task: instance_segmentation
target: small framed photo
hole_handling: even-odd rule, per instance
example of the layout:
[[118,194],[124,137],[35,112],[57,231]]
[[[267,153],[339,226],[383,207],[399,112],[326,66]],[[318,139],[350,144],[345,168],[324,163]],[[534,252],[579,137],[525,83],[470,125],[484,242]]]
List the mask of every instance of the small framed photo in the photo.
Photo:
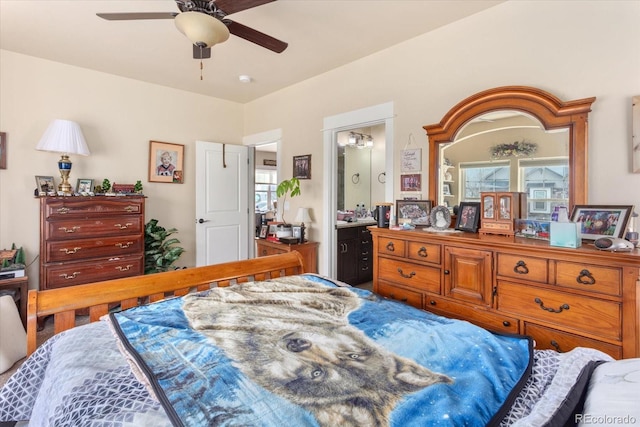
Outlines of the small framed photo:
[[576,205],[573,209],[571,216],[571,221],[579,224],[579,237],[584,240],[593,241],[599,238],[605,237],[624,238],[628,223],[634,208],[632,205],[624,205],[620,206],[614,205]]
[[309,154],[307,155],[293,156],[293,177],[300,179],[311,179],[311,155]]
[[550,239],[550,221],[542,221],[526,219],[515,219],[515,236],[534,239],[546,240]]
[[260,230],[259,237],[260,238],[265,239],[267,236],[268,231],[269,227],[268,225],[262,225]]
[[443,188],[442,186],[443,194],[444,195],[451,195],[451,187],[449,183],[443,183]]
[[456,223],[455,228],[457,230],[466,231],[476,233],[478,228],[480,216],[481,206],[480,202],[461,202],[458,209],[458,214]]
[[405,174],[401,175],[401,191],[422,191],[421,184],[421,174],[417,173],[418,174]]
[[93,179],[77,179],[76,193],[84,194],[89,193],[92,191],[93,185]]
[[4,132],[0,132],[0,169],[6,169],[7,167],[7,152],[6,133]]
[[36,181],[38,194],[40,196],[44,196],[52,194],[56,194],[57,191],[55,187],[53,176],[35,176]]
[[432,207],[432,202],[429,200],[409,200],[405,199],[403,200],[396,200],[396,217],[399,225],[400,224],[408,223],[414,225],[419,225],[428,226],[430,223],[429,217]]
[[292,225],[292,237],[300,239],[301,237],[301,226]]
[[149,166],[149,182],[174,183],[183,183],[184,169],[184,145],[155,141],[150,141]]

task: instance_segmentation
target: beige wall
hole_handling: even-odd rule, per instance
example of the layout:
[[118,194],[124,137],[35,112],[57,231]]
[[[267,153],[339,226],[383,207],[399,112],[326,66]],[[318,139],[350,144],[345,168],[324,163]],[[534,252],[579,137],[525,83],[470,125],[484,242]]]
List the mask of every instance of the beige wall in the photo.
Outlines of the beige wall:
[[[640,174],[631,174],[631,97],[640,94],[640,50],[639,1],[510,1],[489,10],[242,106],[242,105],[0,51],[0,130],[8,133],[9,169],[0,171],[0,247],[8,247],[13,241],[24,246],[30,261],[38,254],[38,203],[31,195],[35,186],[34,175],[56,175],[56,154],[37,152],[34,148],[51,119],[64,118],[80,121],[93,154],[88,158],[76,158],[71,180],[81,177],[133,182],[142,179],[148,199],[147,216],[180,230],[178,236],[188,250],[180,264],[193,265],[195,260],[194,187],[194,140],[200,140],[239,144],[243,136],[282,128],[281,176],[290,176],[293,155],[312,154],[312,180],[301,180],[302,196],[291,199],[291,212],[304,205],[314,208],[311,238],[320,238],[322,223],[323,171],[322,118],[391,101],[395,108],[395,170],[399,172],[399,154],[413,133],[417,146],[422,148],[425,179],[428,150],[423,125],[437,123],[453,105],[473,93],[501,85],[524,85],[540,87],[565,100],[597,96],[590,118],[589,167],[589,202],[595,204],[634,204],[640,208]],[[149,139],[186,144],[185,184],[151,184],[146,181]],[[30,277],[37,274],[36,262],[29,270]],[[399,180],[395,177],[395,194],[399,196]]]
[[[322,224],[322,189],[323,177],[322,124],[325,117],[391,101],[396,111],[394,170],[400,172],[399,155],[412,133],[423,153],[424,189],[427,185],[428,144],[422,126],[439,122],[447,111],[466,97],[489,88],[508,85],[523,85],[539,87],[565,100],[597,96],[589,122],[589,202],[593,204],[633,204],[640,209],[640,174],[631,174],[631,97],[640,94],[640,28],[637,21],[640,11],[640,1],[510,1],[453,24],[250,103],[245,108],[245,131],[249,134],[277,127],[283,129],[282,158],[287,159],[301,152],[295,141],[305,141],[304,151],[313,155],[313,180],[303,182],[302,196],[291,201],[311,206],[315,213],[314,238]],[[394,197],[400,195],[398,175],[396,171]],[[288,163],[283,161],[283,175],[291,174]]]
[[[107,178],[113,183],[134,183],[141,179],[146,197],[146,220],[156,218],[162,226],[180,230],[176,235],[187,250],[178,264],[195,266],[195,140],[237,144],[242,140],[242,105],[208,97],[34,58],[0,50],[0,129],[8,134],[8,168],[0,171],[0,249],[15,243],[24,246],[28,262],[33,261],[39,252],[39,202],[33,195],[36,175],[51,175],[59,182],[56,163],[59,156],[54,153],[36,151],[35,147],[51,120],[61,118],[77,121],[81,126],[91,152],[89,157],[72,156],[71,182],[75,186],[77,178],[93,178],[96,184]],[[185,145],[185,165],[184,184],[148,183],[149,139]],[[38,261],[27,268],[31,287],[37,287]]]

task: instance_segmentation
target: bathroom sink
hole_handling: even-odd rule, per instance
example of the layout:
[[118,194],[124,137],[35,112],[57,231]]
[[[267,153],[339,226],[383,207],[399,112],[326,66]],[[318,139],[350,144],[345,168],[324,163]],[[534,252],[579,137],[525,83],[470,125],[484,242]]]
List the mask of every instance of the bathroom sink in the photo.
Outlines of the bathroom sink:
[[350,223],[349,222],[342,220],[336,220],[336,224],[338,225],[342,225]]

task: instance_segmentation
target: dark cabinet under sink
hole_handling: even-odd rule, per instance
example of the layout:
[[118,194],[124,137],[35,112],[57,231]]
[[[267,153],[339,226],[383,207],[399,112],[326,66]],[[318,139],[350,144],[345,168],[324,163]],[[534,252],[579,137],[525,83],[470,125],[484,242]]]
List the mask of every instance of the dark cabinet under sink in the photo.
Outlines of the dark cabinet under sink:
[[360,226],[353,226],[338,228],[337,263],[337,279],[351,285],[356,285],[367,282],[372,280],[373,274],[372,241],[371,234],[366,225]]

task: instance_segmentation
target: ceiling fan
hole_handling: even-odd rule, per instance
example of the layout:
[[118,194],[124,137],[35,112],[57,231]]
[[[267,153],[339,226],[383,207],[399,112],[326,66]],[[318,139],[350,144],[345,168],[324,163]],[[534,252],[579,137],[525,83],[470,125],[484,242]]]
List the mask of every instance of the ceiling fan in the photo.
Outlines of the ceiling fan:
[[158,19],[173,19],[178,29],[189,38],[193,45],[193,54],[195,59],[202,59],[211,57],[211,46],[226,41],[230,33],[277,53],[283,52],[287,47],[287,43],[227,18],[228,15],[268,3],[277,0],[175,0],[180,12],[152,12],[130,13],[96,13],[99,17],[108,20],[135,20]]

